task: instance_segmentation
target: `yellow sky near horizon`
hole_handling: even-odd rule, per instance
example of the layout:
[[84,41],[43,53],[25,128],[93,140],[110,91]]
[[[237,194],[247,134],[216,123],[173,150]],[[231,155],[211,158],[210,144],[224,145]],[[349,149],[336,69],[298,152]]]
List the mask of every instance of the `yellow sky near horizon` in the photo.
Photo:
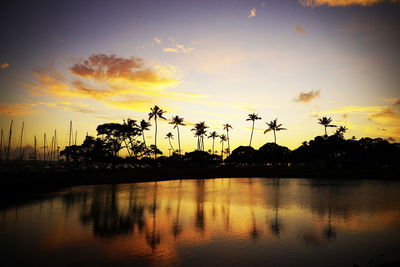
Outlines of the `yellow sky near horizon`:
[[[86,133],[96,136],[96,125],[109,122],[120,122],[128,118],[147,119],[151,106],[158,105],[168,112],[164,115],[169,119],[176,115],[183,117],[187,126],[181,128],[181,145],[184,152],[196,149],[196,140],[191,129],[196,122],[205,121],[211,131],[224,133],[222,124],[229,123],[234,127],[229,133],[231,149],[249,144],[252,123],[246,120],[249,113],[258,113],[262,120],[256,121],[252,146],[258,148],[268,142],[273,142],[273,133],[264,134],[266,123],[276,118],[289,130],[277,132],[277,143],[294,149],[302,143],[324,133],[323,126],[319,125],[317,119],[323,116],[333,117],[333,124],[348,127],[345,137],[378,137],[398,142],[400,138],[400,104],[398,66],[396,44],[400,42],[395,11],[399,5],[388,1],[302,1],[278,1],[246,3],[226,2],[224,6],[213,2],[182,4],[185,15],[176,10],[157,9],[153,14],[144,3],[141,12],[121,22],[116,14],[112,15],[118,32],[100,19],[102,10],[91,18],[103,26],[103,32],[97,33],[96,24],[71,29],[53,42],[61,31],[49,24],[36,26],[52,33],[43,37],[48,43],[33,42],[37,48],[30,54],[18,45],[5,45],[5,54],[0,54],[0,126],[3,130],[4,140],[8,138],[9,124],[14,119],[12,145],[18,147],[22,122],[26,123],[23,145],[32,145],[34,134],[42,144],[43,134],[47,134],[47,144],[56,129],[61,149],[68,144],[69,122],[73,120],[73,130],[78,132],[77,143],[81,143]],[[157,143],[166,156],[169,146],[165,133],[172,132],[175,136],[172,144],[177,148],[177,133],[167,121],[160,121]],[[145,133],[148,143],[154,144],[154,125]],[[67,12],[59,16],[65,20],[79,18]],[[205,146],[207,150],[212,148],[212,140],[207,138]],[[220,151],[221,145],[218,139],[215,144],[215,150]],[[201,9],[213,11],[202,14]],[[32,38],[27,32],[23,37]],[[82,10],[94,8],[82,6]],[[335,133],[331,127],[328,134]]]

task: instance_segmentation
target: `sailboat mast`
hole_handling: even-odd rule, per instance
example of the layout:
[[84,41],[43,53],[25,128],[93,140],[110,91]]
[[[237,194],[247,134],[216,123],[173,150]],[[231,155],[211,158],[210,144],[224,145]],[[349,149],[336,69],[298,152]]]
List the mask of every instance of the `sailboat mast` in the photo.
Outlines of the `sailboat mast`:
[[3,152],[3,129],[1,129],[0,145],[0,161],[2,160]]
[[22,142],[23,138],[24,126],[24,121],[22,124],[21,134],[20,141],[19,151],[19,155],[18,157],[21,161],[22,159]]
[[56,130],[55,128],[54,135],[54,145],[53,156],[53,160],[56,160],[56,150],[57,144],[56,146],[57,142],[57,135]]
[[37,146],[36,134],[34,137],[34,159],[36,162],[36,144]]
[[46,159],[46,133],[44,133],[44,144],[43,157],[44,162]]
[[7,148],[6,159],[8,162],[9,158],[11,144],[12,132],[12,130],[13,121],[12,119],[10,126],[9,135],[8,147]]
[[72,136],[72,121],[71,119],[70,124],[69,139],[69,146],[71,146]]

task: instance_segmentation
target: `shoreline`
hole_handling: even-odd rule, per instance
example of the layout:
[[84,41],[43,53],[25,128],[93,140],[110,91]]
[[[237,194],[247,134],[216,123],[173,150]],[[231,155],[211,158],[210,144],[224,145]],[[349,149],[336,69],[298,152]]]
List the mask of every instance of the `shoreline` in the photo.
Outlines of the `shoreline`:
[[51,171],[44,173],[2,173],[0,195],[0,207],[5,208],[23,203],[30,200],[35,199],[47,193],[55,192],[75,186],[117,184],[194,179],[237,178],[289,178],[330,180],[392,180],[390,181],[400,180],[400,169],[396,168],[392,169],[368,169],[364,168],[360,169],[353,168],[349,169],[335,169],[323,168],[317,169],[306,167],[233,167],[225,166],[220,168],[200,167],[189,167],[183,168],[173,167],[162,167],[110,170],[88,170],[84,171],[74,170],[66,170],[62,172],[57,172]]

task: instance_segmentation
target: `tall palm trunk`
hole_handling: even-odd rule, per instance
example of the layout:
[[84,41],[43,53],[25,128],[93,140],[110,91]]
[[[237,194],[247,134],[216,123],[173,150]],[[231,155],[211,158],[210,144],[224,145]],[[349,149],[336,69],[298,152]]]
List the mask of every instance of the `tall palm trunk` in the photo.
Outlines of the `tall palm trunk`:
[[254,125],[255,121],[253,119],[252,130],[251,135],[250,142],[249,146],[251,146],[253,134],[254,129]]
[[157,157],[157,144],[156,146],[157,138],[157,118],[156,120],[157,116],[153,117],[155,118],[155,153],[154,151],[155,155],[155,160]]
[[180,138],[179,127],[178,125],[177,125],[178,139],[179,151],[180,156],[181,154]]
[[143,141],[146,148],[146,142],[145,138],[144,131],[142,131]]
[[324,125],[325,132],[325,136],[327,136],[327,127],[328,126]]
[[213,154],[215,154],[214,147],[215,137],[213,137]]
[[276,145],[276,132],[277,131],[273,130],[274,134],[274,139]]
[[126,148],[129,155],[129,157],[131,157],[131,153],[128,145],[125,139],[124,138],[124,143]]
[[230,146],[229,135],[229,131],[227,128],[227,135],[228,145],[228,149],[230,155]]
[[171,139],[169,138],[168,138],[171,149],[174,151],[174,149],[171,143]]
[[223,152],[224,142],[221,142],[222,145],[221,156],[223,160]]

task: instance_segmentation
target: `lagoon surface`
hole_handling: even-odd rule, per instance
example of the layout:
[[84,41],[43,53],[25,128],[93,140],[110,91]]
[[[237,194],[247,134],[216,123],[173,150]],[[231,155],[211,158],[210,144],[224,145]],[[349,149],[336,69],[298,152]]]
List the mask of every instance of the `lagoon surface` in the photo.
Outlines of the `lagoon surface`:
[[392,181],[356,180],[271,179],[266,178],[226,178],[201,180],[181,180],[113,185],[99,185],[74,187],[60,192],[45,194],[36,200],[3,208],[0,218],[0,259],[8,265],[24,264],[60,266],[83,265],[161,265],[218,266],[240,265],[287,266],[370,266],[375,263],[391,262],[400,260],[399,250],[400,238],[400,183]]

